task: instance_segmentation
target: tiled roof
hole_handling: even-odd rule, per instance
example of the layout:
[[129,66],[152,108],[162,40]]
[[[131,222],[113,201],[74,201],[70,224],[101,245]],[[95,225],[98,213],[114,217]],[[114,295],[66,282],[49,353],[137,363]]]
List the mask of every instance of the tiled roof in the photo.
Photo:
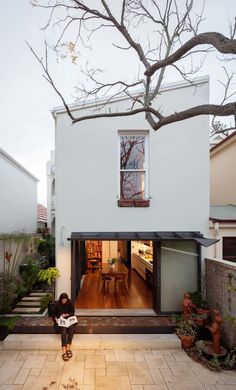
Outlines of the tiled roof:
[[43,222],[47,222],[47,208],[41,204],[37,204],[37,221]]
[[217,145],[212,146],[211,150],[210,150],[211,152],[219,147],[223,144],[225,143],[232,138],[236,137],[236,131],[235,131],[229,135],[221,141],[216,144]]
[[212,220],[221,221],[235,221],[236,219],[236,205],[230,204],[226,205],[221,205],[211,206],[210,209],[210,219]]

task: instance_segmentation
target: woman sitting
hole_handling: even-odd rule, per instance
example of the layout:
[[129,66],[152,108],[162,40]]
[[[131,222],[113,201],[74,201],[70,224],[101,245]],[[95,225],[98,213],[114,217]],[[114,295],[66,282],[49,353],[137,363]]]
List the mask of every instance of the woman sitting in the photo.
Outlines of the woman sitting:
[[[54,320],[57,324],[60,317],[64,318],[68,318],[69,317],[74,316],[75,310],[75,309],[71,301],[68,297],[67,293],[62,293],[59,298],[58,303],[57,301],[54,310]],[[74,333],[74,325],[72,325],[67,328],[68,327],[59,326],[60,331],[61,335],[62,352],[62,360],[67,361],[72,357],[71,346]]]

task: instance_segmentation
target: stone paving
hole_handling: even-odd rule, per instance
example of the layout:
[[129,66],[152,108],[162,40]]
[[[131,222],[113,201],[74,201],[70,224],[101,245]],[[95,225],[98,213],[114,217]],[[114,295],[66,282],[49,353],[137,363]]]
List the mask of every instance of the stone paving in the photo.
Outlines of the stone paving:
[[[57,350],[47,350],[45,344],[45,350],[0,350],[0,390],[62,390],[69,388],[75,390],[236,390],[236,371],[212,372],[190,359],[183,350],[129,349],[115,349],[73,350],[74,356],[67,362],[62,362],[61,351]],[[72,383],[74,379],[78,383],[77,387],[64,387]]]

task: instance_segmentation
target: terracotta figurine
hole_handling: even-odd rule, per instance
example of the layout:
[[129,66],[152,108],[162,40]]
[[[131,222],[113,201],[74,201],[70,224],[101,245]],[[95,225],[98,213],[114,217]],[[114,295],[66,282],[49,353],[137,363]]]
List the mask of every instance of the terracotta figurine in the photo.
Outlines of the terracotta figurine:
[[212,335],[213,341],[213,350],[215,354],[220,354],[221,352],[220,342],[221,338],[221,327],[222,321],[223,321],[219,311],[218,310],[214,310],[214,319],[211,325],[207,327],[210,331]]
[[185,319],[189,319],[190,318],[192,313],[193,307],[194,306],[191,299],[190,300],[190,295],[187,291],[185,294],[184,292],[184,298],[182,303],[183,311],[183,316]]

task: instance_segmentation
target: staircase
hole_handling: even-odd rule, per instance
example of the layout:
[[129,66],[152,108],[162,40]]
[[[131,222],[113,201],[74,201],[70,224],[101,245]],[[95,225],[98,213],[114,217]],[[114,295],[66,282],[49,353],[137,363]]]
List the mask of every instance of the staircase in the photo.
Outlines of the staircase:
[[22,316],[30,315],[31,316],[37,315],[38,316],[45,316],[47,312],[46,308],[43,313],[41,310],[40,303],[40,301],[42,297],[47,295],[50,291],[37,290],[33,290],[29,295],[24,297],[17,303],[15,307],[12,311],[11,314]]

